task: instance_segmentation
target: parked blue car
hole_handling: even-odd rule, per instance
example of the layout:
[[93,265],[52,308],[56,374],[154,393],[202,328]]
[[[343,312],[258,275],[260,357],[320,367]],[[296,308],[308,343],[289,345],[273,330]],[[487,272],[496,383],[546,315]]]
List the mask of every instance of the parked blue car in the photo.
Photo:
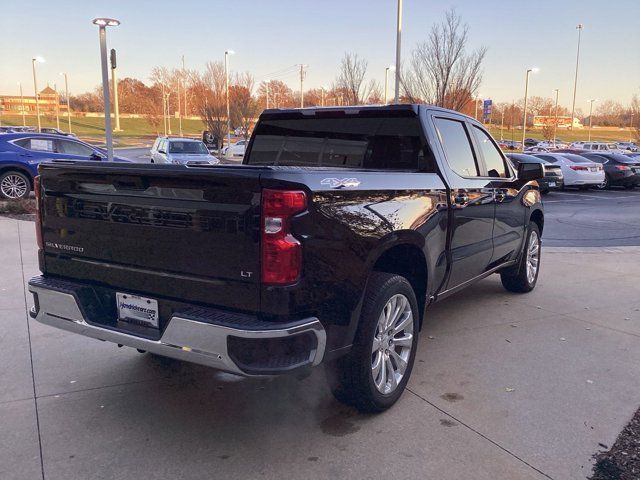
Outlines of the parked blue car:
[[[42,162],[55,160],[106,161],[107,155],[105,151],[74,138],[57,135],[28,132],[26,133],[6,133],[0,134],[0,198],[26,198],[33,188],[33,180],[37,173],[37,167]],[[114,161],[127,162],[131,161],[124,158],[114,157]]]

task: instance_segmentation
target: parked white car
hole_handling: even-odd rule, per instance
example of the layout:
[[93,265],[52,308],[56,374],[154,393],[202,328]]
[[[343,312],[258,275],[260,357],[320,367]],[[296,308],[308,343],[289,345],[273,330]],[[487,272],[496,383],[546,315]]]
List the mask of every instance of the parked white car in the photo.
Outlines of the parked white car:
[[622,150],[626,152],[636,152],[640,151],[640,148],[636,143],[632,142],[617,142],[617,147]]
[[525,149],[523,153],[532,153],[549,152],[550,150],[549,148],[543,147],[539,147],[538,145],[534,145],[536,146],[529,147]]
[[535,156],[549,162],[560,166],[564,179],[564,187],[570,187],[589,188],[603,183],[605,179],[605,175],[603,166],[577,154],[548,152],[550,153],[545,153],[535,154]]
[[559,149],[563,149],[568,147],[568,145],[562,142],[558,141],[555,142],[551,141],[542,141],[536,145],[536,147],[545,148],[550,150]]
[[240,140],[222,149],[222,153],[226,158],[239,159],[243,159],[248,141],[244,140]]
[[625,153],[625,150],[618,148],[617,144],[613,143],[597,142],[584,142],[581,146],[571,147],[580,150],[585,150],[590,152],[611,153]]
[[206,162],[210,164],[219,164],[219,159],[212,155],[202,141],[197,139],[176,137],[158,137],[150,151],[151,157],[151,163],[170,164],[184,164],[190,162]]

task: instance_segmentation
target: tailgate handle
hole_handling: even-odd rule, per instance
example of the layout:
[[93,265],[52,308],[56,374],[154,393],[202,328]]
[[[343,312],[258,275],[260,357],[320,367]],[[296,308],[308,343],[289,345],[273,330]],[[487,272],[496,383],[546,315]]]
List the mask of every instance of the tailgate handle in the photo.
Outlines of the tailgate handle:
[[147,182],[143,181],[144,180],[137,178],[139,179],[119,179],[113,181],[113,186],[118,190],[133,190],[142,191],[147,189]]

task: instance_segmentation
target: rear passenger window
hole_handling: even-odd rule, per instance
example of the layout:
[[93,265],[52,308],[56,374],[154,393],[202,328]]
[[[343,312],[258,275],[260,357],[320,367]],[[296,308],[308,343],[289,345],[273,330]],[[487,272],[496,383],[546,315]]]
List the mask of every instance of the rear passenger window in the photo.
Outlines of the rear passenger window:
[[507,173],[505,163],[500,152],[498,150],[487,133],[475,126],[472,127],[479,147],[481,151],[487,168],[488,176],[493,177],[500,177],[504,178],[508,176]]
[[441,118],[436,118],[435,123],[447,161],[452,170],[459,175],[466,177],[473,177],[479,175],[473,152],[466,129],[463,123],[456,120]]

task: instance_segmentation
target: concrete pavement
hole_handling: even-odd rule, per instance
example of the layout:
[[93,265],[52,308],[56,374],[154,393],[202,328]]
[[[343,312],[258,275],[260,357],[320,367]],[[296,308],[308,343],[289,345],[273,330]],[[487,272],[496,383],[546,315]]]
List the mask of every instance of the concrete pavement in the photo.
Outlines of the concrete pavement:
[[640,248],[582,249],[545,249],[538,287],[531,294],[519,295],[504,292],[496,275],[428,310],[408,391],[391,411],[375,416],[362,416],[334,401],[318,368],[309,378],[286,377],[264,380],[241,379],[199,366],[143,355],[133,350],[69,334],[28,320],[26,310],[32,301],[23,284],[38,271],[33,223],[0,218],[0,443],[0,479],[261,478],[307,478],[568,479],[584,479],[591,470],[591,457],[600,442],[610,446],[638,406],[640,395],[640,302],[637,291],[640,280]]

